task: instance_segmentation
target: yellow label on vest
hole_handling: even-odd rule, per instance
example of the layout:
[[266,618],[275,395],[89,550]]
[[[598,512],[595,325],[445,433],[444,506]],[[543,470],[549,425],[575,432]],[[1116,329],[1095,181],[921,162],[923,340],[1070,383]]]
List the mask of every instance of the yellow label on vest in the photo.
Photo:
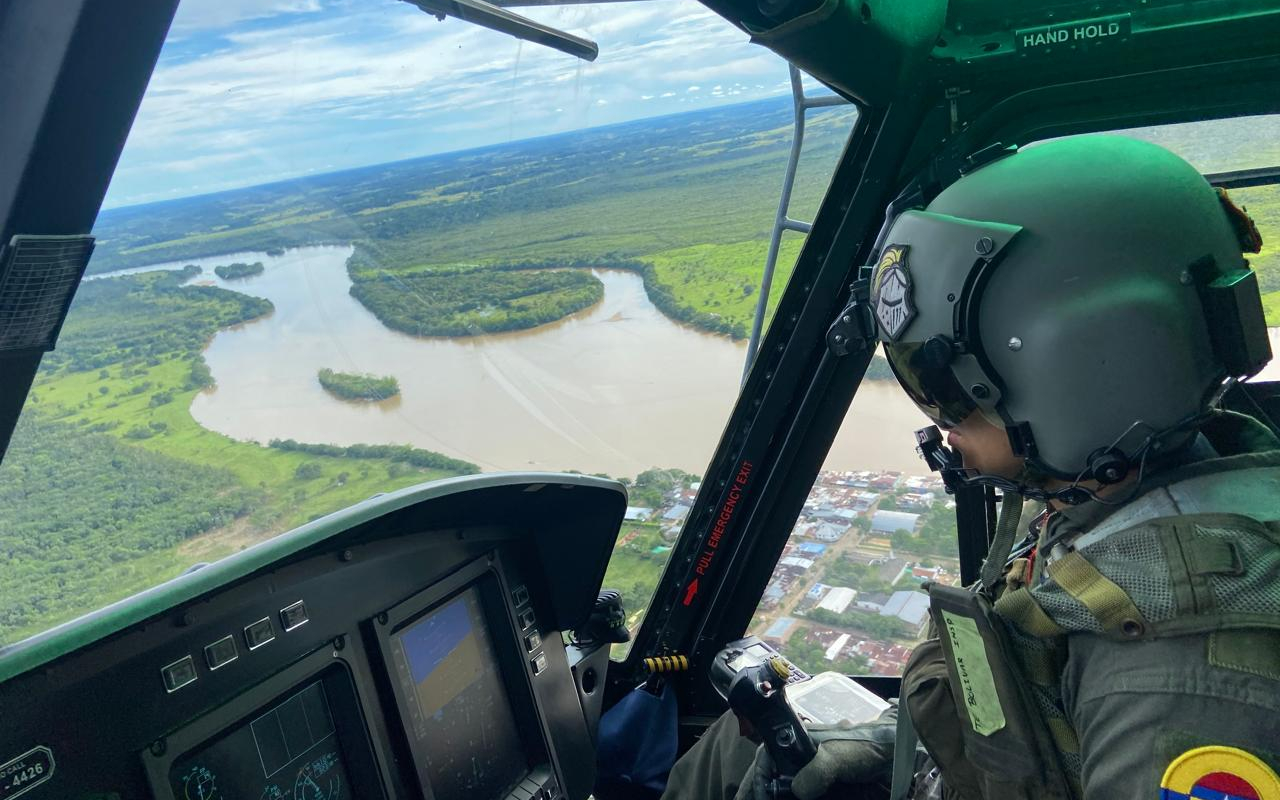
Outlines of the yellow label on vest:
[[960,684],[960,693],[970,724],[979,735],[988,736],[1004,728],[1006,723],[981,635],[974,620],[942,610],[942,614],[955,662]]

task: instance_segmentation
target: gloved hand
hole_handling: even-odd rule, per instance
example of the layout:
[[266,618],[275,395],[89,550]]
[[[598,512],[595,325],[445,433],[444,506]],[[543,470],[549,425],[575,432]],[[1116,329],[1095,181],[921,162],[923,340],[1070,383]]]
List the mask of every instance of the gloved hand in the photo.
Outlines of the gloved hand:
[[[816,800],[838,783],[870,783],[887,779],[891,776],[896,729],[897,706],[885,710],[875,721],[855,725],[817,726],[806,728],[818,747],[816,757],[793,777],[791,792],[799,800]],[[776,777],[773,763],[765,747],[760,745],[748,774],[740,785],[735,800],[773,800],[768,784]]]

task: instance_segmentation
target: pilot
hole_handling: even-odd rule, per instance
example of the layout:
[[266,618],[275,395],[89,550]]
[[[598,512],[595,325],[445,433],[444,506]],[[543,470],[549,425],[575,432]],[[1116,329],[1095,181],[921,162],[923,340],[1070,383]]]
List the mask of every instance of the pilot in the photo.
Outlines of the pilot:
[[[1054,140],[1004,156],[961,177],[923,209],[904,212],[892,223],[872,279],[869,300],[889,362],[905,391],[947,436],[951,482],[995,485],[1006,498],[982,578],[970,591],[931,589],[932,629],[906,666],[900,698],[922,745],[911,762],[915,798],[1280,798],[1280,441],[1258,419],[1220,409],[1224,388],[1260,370],[1269,358],[1258,291],[1243,254],[1260,250],[1262,240],[1248,216],[1181,158],[1151,143],[1110,135]],[[760,796],[770,765],[729,719],[721,719],[672,770],[665,798],[711,800]],[[894,721],[889,719],[817,733],[818,756],[796,775],[791,790],[801,800],[850,794],[846,784],[884,782],[893,758]],[[1045,504],[1028,526],[1020,514],[1023,497]]]

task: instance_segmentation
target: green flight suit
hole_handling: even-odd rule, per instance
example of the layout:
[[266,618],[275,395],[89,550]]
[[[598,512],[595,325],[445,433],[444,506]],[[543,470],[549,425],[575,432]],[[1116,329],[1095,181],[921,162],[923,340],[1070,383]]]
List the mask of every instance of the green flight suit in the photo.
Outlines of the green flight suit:
[[[1120,507],[1094,502],[1059,510],[1045,527],[1032,570],[1024,560],[1012,563],[993,609],[1007,624],[1007,656],[1015,664],[1025,705],[1049,747],[1042,780],[1007,781],[996,771],[975,766],[973,734],[955,708],[913,715],[921,740],[937,761],[952,796],[962,798],[1075,797],[1098,798],[1161,797],[1163,776],[1177,757],[1198,747],[1229,746],[1251,753],[1264,779],[1254,790],[1267,794],[1280,761],[1280,580],[1280,443],[1262,426],[1237,414],[1221,414],[1205,430],[1220,455],[1171,468],[1145,482],[1140,496]],[[909,709],[928,698],[929,686],[919,688],[909,665],[903,689]],[[1191,765],[1231,772],[1233,762],[1199,753]],[[934,687],[931,710],[945,706],[938,698],[950,696]]]
[[[1015,668],[1028,718],[1046,746],[1039,779],[1014,781],[975,765],[967,719],[958,709],[936,639],[919,647],[904,677],[904,697],[922,741],[942,771],[947,797],[965,800],[1046,797],[1104,799],[1182,797],[1178,785],[1162,796],[1162,778],[1176,758],[1199,747],[1236,747],[1256,760],[1260,800],[1271,800],[1269,779],[1280,769],[1280,443],[1260,424],[1226,413],[1213,422],[1210,440],[1222,455],[1166,470],[1145,481],[1141,496],[1120,507],[1094,502],[1059,510],[1042,533],[1042,540],[1063,543],[1036,558],[1032,575],[1022,574],[1028,562],[1015,561],[993,609],[1007,630],[1006,656]],[[732,741],[736,726],[719,725],[712,740],[689,751],[673,771],[664,800],[724,800],[732,794],[702,765],[713,751],[719,764],[738,763],[754,748],[747,740]],[[1207,752],[1190,755],[1187,768],[1232,773],[1232,763]]]

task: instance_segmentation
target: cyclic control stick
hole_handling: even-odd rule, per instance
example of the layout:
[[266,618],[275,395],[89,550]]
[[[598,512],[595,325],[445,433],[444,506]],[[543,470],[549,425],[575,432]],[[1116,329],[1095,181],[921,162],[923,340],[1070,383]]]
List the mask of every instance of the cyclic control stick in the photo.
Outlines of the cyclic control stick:
[[732,681],[727,698],[730,707],[740,719],[748,723],[762,740],[775,766],[776,775],[770,788],[774,797],[789,797],[791,780],[798,771],[812,760],[816,753],[816,746],[786,699],[785,688],[791,670],[783,659],[774,656],[763,663],[743,668]]

